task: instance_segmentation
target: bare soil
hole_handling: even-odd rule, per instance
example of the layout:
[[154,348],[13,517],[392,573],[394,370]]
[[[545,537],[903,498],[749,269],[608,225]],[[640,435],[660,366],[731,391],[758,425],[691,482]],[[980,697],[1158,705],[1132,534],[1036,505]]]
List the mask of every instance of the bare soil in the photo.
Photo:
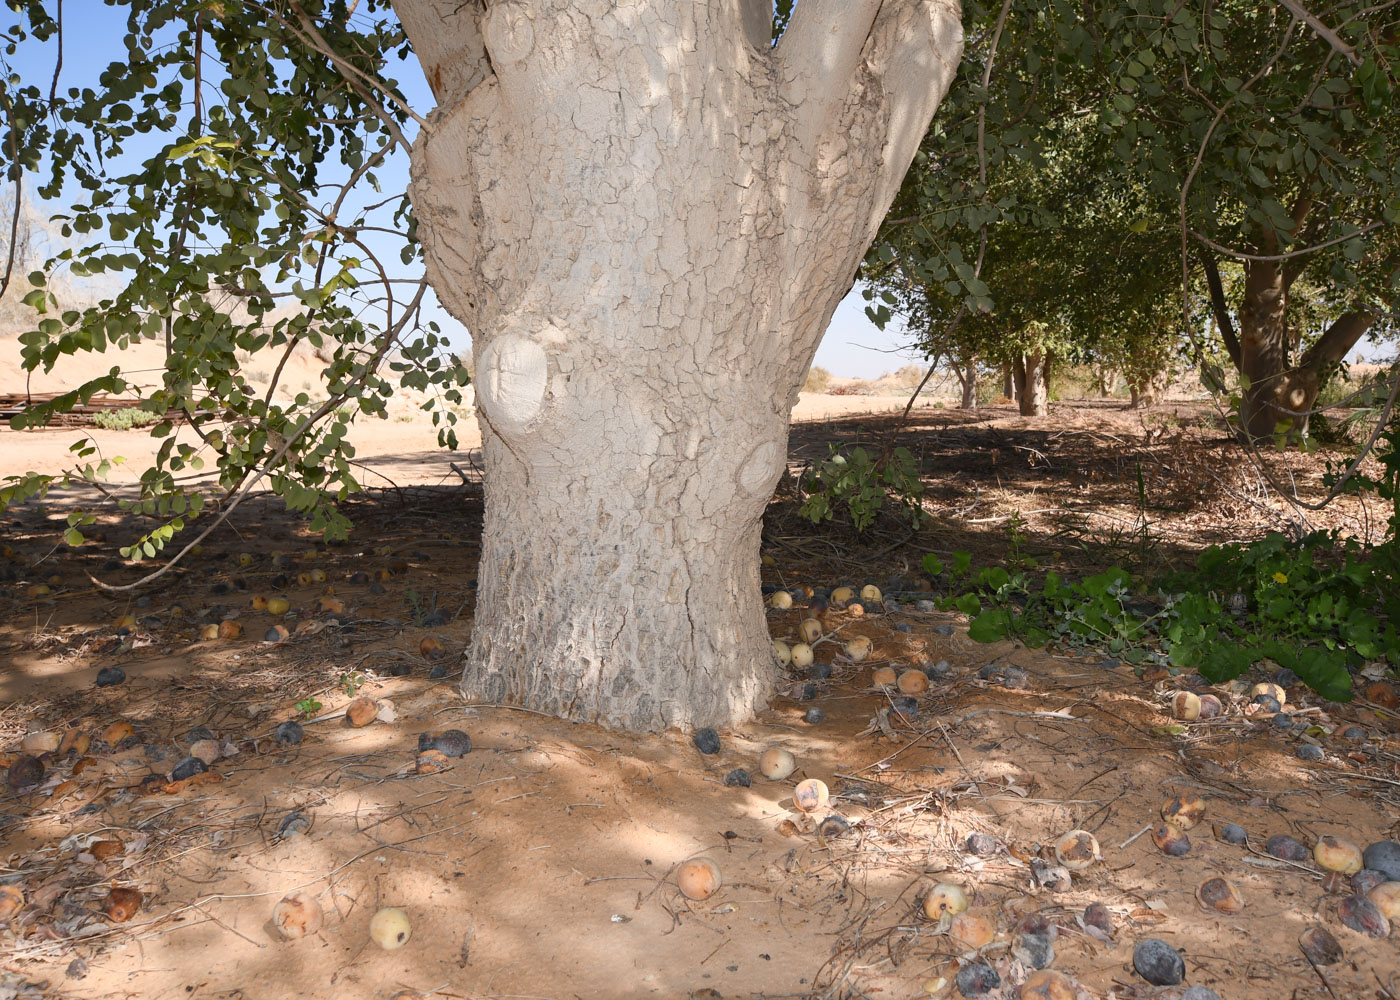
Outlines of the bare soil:
[[[774,501],[765,531],[766,582],[796,587],[873,582],[910,600],[819,614],[828,637],[815,648],[832,677],[811,682],[791,670],[768,711],[704,756],[684,733],[633,736],[461,700],[452,665],[470,637],[482,498],[468,458],[400,448],[367,462],[395,482],[346,506],[359,527],[351,544],[325,547],[270,497],[252,502],[190,563],[141,594],[106,595],[86,575],[126,583],[143,571],[110,558],[136,527],[113,514],[99,525],[109,541],[70,550],[59,544],[67,502],[61,496],[6,514],[0,600],[0,749],[16,754],[26,733],[79,731],[97,741],[83,753],[50,753],[39,785],[0,789],[0,883],[22,889],[25,904],[1,931],[0,997],[390,998],[405,990],[448,997],[957,997],[956,968],[977,959],[996,968],[1003,985],[989,997],[1015,998],[1028,973],[1020,931],[1053,935],[1053,967],[1074,978],[1080,999],[1179,997],[1182,987],[1152,987],[1131,969],[1134,945],[1153,936],[1182,951],[1188,984],[1210,986],[1226,999],[1400,997],[1396,939],[1363,937],[1338,919],[1348,880],[1264,854],[1266,838],[1287,833],[1308,846],[1327,833],[1363,845],[1396,835],[1400,718],[1391,704],[1328,704],[1295,687],[1285,708],[1315,726],[1300,734],[1245,712],[1241,689],[1221,689],[1224,716],[1180,727],[1168,712],[1170,693],[1194,681],[1004,644],[972,644],[958,617],[920,609],[919,556],[966,547],[985,563],[1005,554],[1014,524],[1025,552],[1074,572],[1113,563],[1168,566],[1209,543],[1291,525],[1299,518],[1192,404],[1136,414],[1114,405],[1075,404],[1038,423],[999,407],[973,414],[920,408],[902,440],[921,458],[933,523],[917,535],[889,516],[860,538],[840,523],[816,528],[798,518],[791,490]],[[839,414],[794,426],[792,469],[825,456],[828,440],[882,444],[892,416]],[[976,953],[922,913],[922,898],[940,880],[961,884],[994,933]],[[1160,852],[1149,832],[1165,799],[1200,795],[1207,811],[1183,857]],[[894,694],[871,683],[874,669],[928,666],[936,676],[913,716],[889,711]],[[223,754],[204,775],[174,787],[141,786],[188,755],[191,729],[214,730]],[[326,917],[318,933],[286,942],[270,923],[277,900],[298,889],[315,896]],[[416,773],[420,733],[463,729],[473,748],[438,773]],[[678,865],[701,854],[718,864],[724,885],[706,900],[687,899],[675,884]],[[1058,871],[1053,841],[1080,827],[1095,835],[1103,857],[1079,872]],[[369,918],[382,906],[403,907],[413,926],[408,943],[387,952],[368,940]],[[1234,916],[1203,912],[1194,890],[1213,875],[1233,880],[1245,903]],[[1341,963],[1313,967],[1297,947],[1300,932],[1325,925],[1345,951]],[[1315,496],[1326,455],[1268,459]],[[1362,534],[1376,518],[1353,499],[1312,520]],[[798,770],[776,783],[758,775],[757,756],[774,744],[794,753]],[[793,807],[795,783],[809,777],[830,786],[831,804],[809,816]],[[350,728],[348,687],[381,703],[377,722]],[[139,891],[140,909],[124,922],[107,912],[113,888]],[[774,637],[792,641],[806,608],[769,614]],[[241,637],[200,641],[201,622],[238,622]],[[1210,832],[1223,821],[1245,826],[1249,844],[1230,847]],[[306,724],[301,745],[277,745],[273,731],[292,718]],[[841,643],[857,634],[874,640],[870,659],[850,662]],[[101,733],[119,719],[133,724],[130,745],[104,745]],[[1090,902],[1112,912],[1111,934],[1082,921]],[[286,616],[252,610],[254,596],[287,597]],[[98,670],[117,665],[126,682],[96,688]],[[310,823],[304,832],[278,835],[293,811]],[[1315,764],[1296,757],[1307,741],[1325,751]],[[751,787],[725,785],[733,768],[749,771]],[[992,838],[986,854],[968,849],[973,832]],[[851,829],[816,826],[835,812]],[[291,638],[261,641],[280,622]]]

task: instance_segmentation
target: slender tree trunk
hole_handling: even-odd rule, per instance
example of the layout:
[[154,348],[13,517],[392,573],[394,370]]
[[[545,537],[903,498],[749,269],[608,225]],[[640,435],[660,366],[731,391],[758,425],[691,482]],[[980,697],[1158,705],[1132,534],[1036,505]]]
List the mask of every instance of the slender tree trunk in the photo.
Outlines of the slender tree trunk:
[[1050,358],[1047,352],[1038,351],[1024,355],[1017,363],[1021,392],[1019,397],[1020,413],[1026,416],[1048,416],[1048,381]]
[[1012,362],[1004,366],[1002,371],[1003,385],[1003,397],[1014,402],[1018,397],[1018,391],[1021,379],[1016,362]]
[[776,679],[757,573],[760,518],[786,460],[788,419],[818,342],[889,205],[958,63],[962,37],[957,5],[947,0],[802,0],[779,47],[770,46],[771,0],[635,0],[627,4],[497,0],[488,6],[454,0],[394,0],[440,104],[414,145],[412,196],[431,280],[444,306],[473,332],[486,472],[486,514],[477,611],[462,687],[471,698],[519,703],[562,716],[639,730],[737,723],[762,707]]
[[977,399],[977,364],[975,358],[968,361],[958,369],[958,375],[962,389],[960,407],[962,409],[976,409],[978,404]]

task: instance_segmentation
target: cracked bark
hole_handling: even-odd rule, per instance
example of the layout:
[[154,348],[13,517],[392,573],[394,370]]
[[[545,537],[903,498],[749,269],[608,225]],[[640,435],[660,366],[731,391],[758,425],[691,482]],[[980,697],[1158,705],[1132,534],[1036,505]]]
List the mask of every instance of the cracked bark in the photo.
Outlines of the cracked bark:
[[[470,698],[518,703],[567,717],[637,730],[737,723],[764,706],[776,676],[759,590],[758,547],[761,514],[785,465],[788,415],[823,333],[957,68],[961,47],[960,11],[953,0],[802,2],[781,45],[770,48],[759,23],[771,23],[771,6],[754,0],[493,0],[396,0],[395,6],[429,76],[458,53],[463,66],[432,84],[440,103],[415,145],[411,191],[432,283],[443,305],[473,332],[486,470],[487,505],[476,620],[461,683]],[[463,23],[454,37],[444,10]]]

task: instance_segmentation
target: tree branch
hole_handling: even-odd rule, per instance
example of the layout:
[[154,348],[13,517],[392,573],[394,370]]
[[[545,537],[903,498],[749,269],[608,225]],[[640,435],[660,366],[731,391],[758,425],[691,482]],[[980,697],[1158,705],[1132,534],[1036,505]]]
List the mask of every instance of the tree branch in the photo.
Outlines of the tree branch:
[[1318,17],[1307,10],[1299,0],[1277,0],[1277,2],[1309,27],[1319,37],[1328,43],[1334,50],[1345,58],[1354,66],[1359,66],[1362,61],[1354,49],[1323,23]]
[[1212,310],[1228,353],[1234,364],[1238,369],[1242,362],[1241,349],[1225,297],[1217,261],[1208,254],[1202,253],[1201,258],[1207,282]]
[[449,108],[459,103],[476,87],[494,74],[485,43],[483,26],[486,10],[485,0],[393,0],[393,7],[410,41],[439,107]]
[[1348,351],[1356,344],[1378,317],[1373,313],[1365,309],[1342,314],[1308,349],[1299,360],[1299,367],[1316,371],[1342,361]]
[[766,51],[772,48],[774,13],[774,0],[740,0],[742,7],[742,17],[745,34],[749,42],[757,48]]

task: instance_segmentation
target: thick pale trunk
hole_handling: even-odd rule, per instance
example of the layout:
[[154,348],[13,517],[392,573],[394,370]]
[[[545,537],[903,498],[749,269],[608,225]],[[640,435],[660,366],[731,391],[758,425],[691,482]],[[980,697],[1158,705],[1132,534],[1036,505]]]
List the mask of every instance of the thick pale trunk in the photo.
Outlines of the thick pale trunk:
[[960,409],[977,409],[977,367],[975,359],[958,368],[958,375],[961,385],[961,396]]
[[[776,679],[757,574],[760,517],[785,464],[788,414],[825,328],[875,233],[957,64],[962,41],[958,7],[946,0],[803,0],[776,50],[763,30],[772,8],[754,0],[496,1],[486,6],[445,0],[394,0],[440,102],[414,147],[412,195],[430,278],[445,307],[472,331],[486,470],[487,508],[476,618],[462,686],[470,697],[519,703],[562,716],[639,730],[737,723],[761,708]],[[474,27],[457,38],[438,37],[464,19]]]
[[769,694],[775,674],[759,591],[757,548],[762,511],[784,466],[787,422],[772,399],[732,384],[695,385],[692,393],[661,398],[638,374],[597,371],[574,380],[571,411],[544,433],[506,438],[486,430],[487,500],[476,626],[463,684],[486,699],[523,704],[561,716],[641,730],[730,722],[751,712]]
[[1048,416],[1048,385],[1050,358],[1046,352],[1033,352],[1022,356],[1017,364],[1019,387],[1020,392],[1018,397],[1020,413],[1025,416]]

